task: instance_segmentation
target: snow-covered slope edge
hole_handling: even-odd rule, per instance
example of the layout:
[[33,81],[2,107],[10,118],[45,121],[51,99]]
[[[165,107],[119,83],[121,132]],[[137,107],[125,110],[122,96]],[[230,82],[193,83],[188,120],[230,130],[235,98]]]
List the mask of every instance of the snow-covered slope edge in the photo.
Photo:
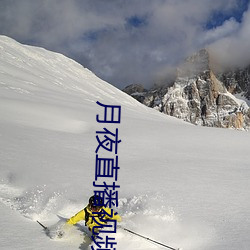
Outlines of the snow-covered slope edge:
[[[66,103],[69,94],[76,99],[75,103],[68,103],[68,106],[73,105],[79,101],[83,106],[98,99],[101,102],[105,100],[115,104],[124,105],[132,109],[136,106],[141,106],[125,95],[114,87],[98,78],[90,71],[74,61],[60,54],[50,52],[44,49],[36,47],[22,45],[15,41],[7,37],[1,36],[0,43],[0,61],[1,59],[0,69],[1,77],[0,82],[2,98],[5,97],[5,101],[1,105],[7,105],[11,110],[15,111],[16,103],[9,107],[8,98],[13,100],[17,97],[23,101],[24,109],[29,113],[30,111],[25,103],[28,99],[28,105],[30,101],[38,102],[45,105],[39,115],[46,116],[46,104],[65,101]],[[54,120],[58,118],[57,110],[51,110],[55,116]],[[69,128],[73,125],[72,132],[75,125],[77,130],[77,124],[72,124]],[[63,127],[55,129],[65,130]],[[43,124],[35,124],[38,126],[43,126]],[[28,120],[26,124],[30,124]]]
[[[83,208],[93,190],[94,171],[95,165],[96,131],[104,128],[94,120],[101,111],[96,101],[122,105],[122,117],[121,124],[107,127],[111,130],[118,126],[121,143],[118,150],[120,171],[118,181],[121,186],[119,193],[119,206],[118,211],[123,217],[122,225],[142,234],[169,245],[182,247],[186,250],[209,249],[249,249],[249,229],[247,220],[249,213],[249,135],[238,131],[227,131],[196,127],[163,115],[140,104],[128,96],[98,78],[78,64],[61,55],[37,48],[22,45],[6,37],[0,37],[0,50],[0,152],[1,157],[0,170],[0,211],[2,215],[0,245],[4,249],[88,249],[88,245],[83,243],[83,237],[79,235],[78,227],[65,241],[51,241],[38,231],[40,226],[30,222],[38,219],[50,225],[58,220],[56,213],[68,217]],[[161,249],[161,248],[118,229],[117,240],[119,250],[132,249]],[[19,240],[8,240],[14,233]]]

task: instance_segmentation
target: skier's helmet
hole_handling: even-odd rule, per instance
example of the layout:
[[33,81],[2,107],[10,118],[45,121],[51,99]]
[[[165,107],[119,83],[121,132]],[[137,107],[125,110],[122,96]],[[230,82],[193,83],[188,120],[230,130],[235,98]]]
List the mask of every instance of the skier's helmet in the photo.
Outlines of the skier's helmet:
[[100,210],[103,206],[104,205],[103,203],[103,199],[100,197],[96,195],[94,195],[90,197],[89,200],[89,208],[90,206],[91,210],[96,211]]

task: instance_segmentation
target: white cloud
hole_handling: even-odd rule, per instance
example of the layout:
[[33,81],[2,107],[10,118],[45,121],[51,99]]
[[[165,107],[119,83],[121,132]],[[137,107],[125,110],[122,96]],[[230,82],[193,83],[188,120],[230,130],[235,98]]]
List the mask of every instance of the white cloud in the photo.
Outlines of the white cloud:
[[215,41],[217,41],[224,38],[232,35],[233,34],[237,33],[240,27],[240,24],[234,19],[236,18],[230,18],[230,19],[225,21],[222,25],[215,28],[209,30],[205,30],[203,34],[201,35],[200,39],[200,43],[203,44],[210,44]]
[[232,67],[239,66],[247,66],[250,62],[250,57],[249,53],[250,49],[250,8],[244,14],[242,21],[234,31],[221,39],[216,40],[215,42],[210,45],[210,49],[216,58],[217,62],[226,66]]
[[[221,51],[221,46],[234,46],[238,39],[230,34],[237,34],[244,44],[244,39],[249,38],[250,33],[247,24],[247,13],[244,18],[244,23],[240,24],[233,18],[226,21],[219,27],[208,31],[204,28],[215,12],[221,11],[229,15],[239,2],[235,0],[199,0],[153,0],[132,0],[128,1],[118,0],[74,0],[70,1],[64,0],[54,0],[34,1],[30,0],[16,1],[1,0],[0,5],[0,33],[8,35],[20,41],[34,43],[52,50],[56,50],[76,59],[88,67],[98,75],[116,85],[122,87],[133,82],[138,82],[150,84],[154,81],[156,76],[162,78],[166,68],[171,67],[187,56],[206,45],[213,43],[216,49]],[[145,24],[138,27],[129,26],[130,17],[138,17]],[[246,43],[243,47],[247,47]]]

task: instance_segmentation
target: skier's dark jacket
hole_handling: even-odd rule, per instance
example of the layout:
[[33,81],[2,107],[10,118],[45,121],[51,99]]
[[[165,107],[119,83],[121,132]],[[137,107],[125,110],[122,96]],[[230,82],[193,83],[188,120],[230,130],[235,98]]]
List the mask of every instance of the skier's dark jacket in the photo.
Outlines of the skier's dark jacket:
[[121,221],[121,218],[119,214],[113,212],[113,214],[111,209],[106,207],[102,207],[98,212],[100,214],[93,214],[93,213],[89,206],[87,206],[69,219],[67,222],[67,224],[69,224],[73,225],[82,220],[85,220],[85,224],[89,229],[91,232],[94,226],[98,227],[100,224],[104,225],[107,223],[104,221],[109,220],[115,220],[119,222]]

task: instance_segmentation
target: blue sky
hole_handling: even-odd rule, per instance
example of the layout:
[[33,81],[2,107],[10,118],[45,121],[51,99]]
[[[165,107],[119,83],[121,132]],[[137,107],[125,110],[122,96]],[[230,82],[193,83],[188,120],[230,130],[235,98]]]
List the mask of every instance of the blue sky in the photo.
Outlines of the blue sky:
[[166,81],[172,71],[183,59],[202,48],[210,48],[217,60],[224,64],[245,64],[250,63],[248,52],[250,48],[250,19],[249,0],[153,0],[70,0],[46,0],[42,1],[24,0],[0,0],[0,34],[9,36],[20,42],[38,46],[62,53],[76,60],[91,70],[101,78],[120,88],[132,83],[141,83],[148,87],[157,82]]
[[206,28],[209,29],[216,28],[217,26],[221,26],[226,21],[224,20],[228,20],[233,17],[236,21],[240,23],[242,22],[243,14],[247,11],[249,3],[249,0],[239,0],[238,3],[237,7],[232,9],[229,13],[224,13],[223,10],[218,10],[214,11],[211,15],[211,18],[207,21]]

